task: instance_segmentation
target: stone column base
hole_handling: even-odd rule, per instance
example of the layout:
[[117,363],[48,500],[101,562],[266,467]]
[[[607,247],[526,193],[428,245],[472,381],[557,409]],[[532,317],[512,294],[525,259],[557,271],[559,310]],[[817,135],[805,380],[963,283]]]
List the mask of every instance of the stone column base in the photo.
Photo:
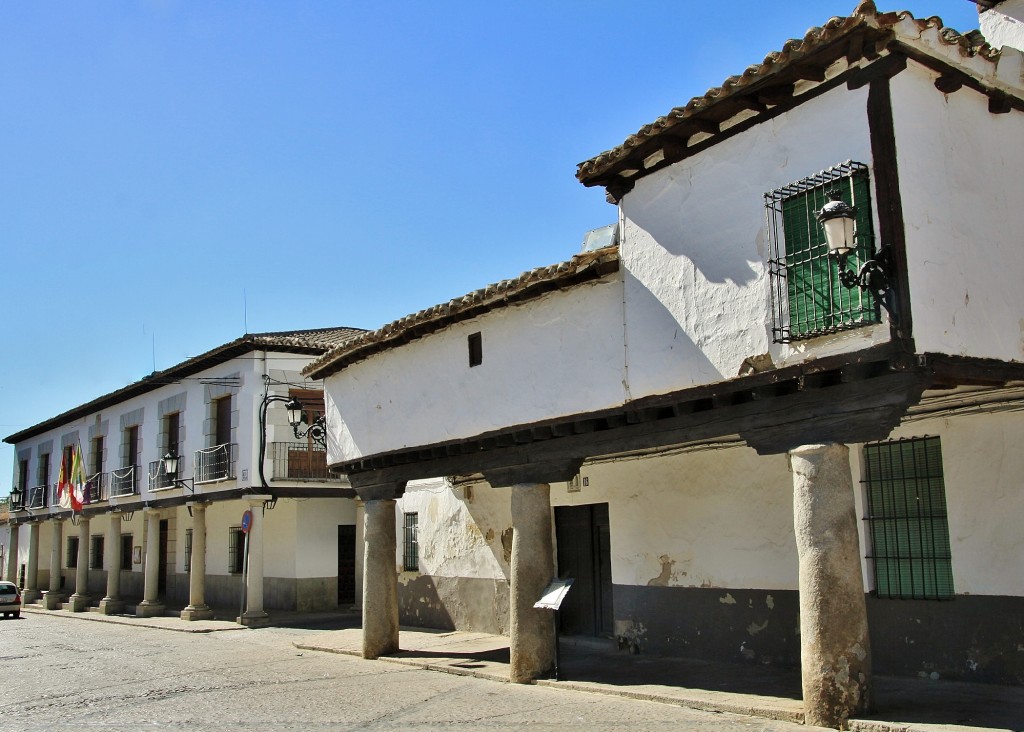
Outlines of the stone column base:
[[213,611],[206,605],[195,606],[189,605],[181,611],[180,618],[187,621],[208,620],[213,619],[214,615]]
[[264,627],[270,625],[270,618],[268,614],[262,611],[248,611],[240,617],[236,618],[236,622],[247,627]]
[[82,612],[87,610],[89,606],[90,600],[90,596],[73,593],[69,599],[69,607],[64,607],[72,612]]
[[161,603],[157,601],[144,601],[136,606],[136,616],[144,618],[149,617],[163,616],[165,613],[165,606]]
[[22,591],[22,600],[24,604],[35,603],[38,599],[42,597],[43,593],[36,589],[27,589]]
[[57,610],[63,602],[65,598],[64,594],[58,591],[48,591],[43,593],[43,597],[42,598],[44,607],[48,610]]
[[124,602],[120,599],[108,597],[104,597],[99,604],[99,611],[104,614],[108,615],[122,613],[124,610]]

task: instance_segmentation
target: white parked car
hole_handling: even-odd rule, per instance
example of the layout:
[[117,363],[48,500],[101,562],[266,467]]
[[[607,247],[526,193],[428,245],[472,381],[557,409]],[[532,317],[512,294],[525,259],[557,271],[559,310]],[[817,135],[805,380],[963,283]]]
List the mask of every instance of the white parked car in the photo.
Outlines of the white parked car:
[[21,609],[21,597],[19,589],[13,582],[5,581],[0,581],[0,612],[2,612],[5,618],[13,615],[15,619],[20,617]]

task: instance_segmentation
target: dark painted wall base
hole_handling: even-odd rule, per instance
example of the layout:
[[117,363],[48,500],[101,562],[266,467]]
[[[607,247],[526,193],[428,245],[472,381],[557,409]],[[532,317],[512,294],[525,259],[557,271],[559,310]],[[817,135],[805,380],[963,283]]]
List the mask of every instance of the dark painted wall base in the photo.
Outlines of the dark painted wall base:
[[[621,649],[632,652],[682,656],[721,661],[756,663],[799,667],[800,655],[798,592],[790,590],[738,590],[614,585],[615,634]],[[960,596],[950,601],[916,601],[881,599],[868,595],[867,604],[874,672],[885,675],[908,675],[1016,685],[1024,684],[1024,597]]]
[[927,676],[978,682],[1024,685],[1024,597],[961,595],[950,601],[893,600],[868,596],[867,606],[875,671],[882,674]]

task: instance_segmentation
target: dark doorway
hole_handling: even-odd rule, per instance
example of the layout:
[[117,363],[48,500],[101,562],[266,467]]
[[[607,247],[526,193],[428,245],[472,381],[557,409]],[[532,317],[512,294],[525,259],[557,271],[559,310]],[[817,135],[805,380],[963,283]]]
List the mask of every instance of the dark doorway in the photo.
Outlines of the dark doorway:
[[168,550],[169,528],[169,521],[165,519],[159,521],[158,582],[158,594],[162,597],[166,597],[168,574],[168,564],[167,560]]
[[356,564],[356,527],[352,525],[338,525],[338,603],[340,607],[350,606],[356,602],[356,584],[355,580]]
[[613,633],[612,588],[610,550],[610,531],[608,503],[579,506],[555,506],[558,571],[560,578],[573,578],[574,582],[560,609],[560,631],[570,634],[610,637]]

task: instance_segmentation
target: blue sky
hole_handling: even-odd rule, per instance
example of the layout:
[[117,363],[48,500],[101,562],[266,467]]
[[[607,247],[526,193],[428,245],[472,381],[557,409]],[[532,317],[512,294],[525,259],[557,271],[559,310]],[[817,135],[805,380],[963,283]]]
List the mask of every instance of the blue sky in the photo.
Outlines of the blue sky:
[[[629,134],[831,17],[851,13],[856,0],[616,1],[471,0],[217,2],[142,1],[0,3],[0,305],[0,436],[5,436],[249,332],[345,325],[372,328],[531,268],[565,260],[578,250],[584,231],[615,221],[602,189],[586,189],[574,179],[576,164],[622,142]],[[938,16],[963,32],[977,27],[976,5],[966,0],[895,0],[878,7]],[[0,445],[0,495],[11,487],[13,447]]]

